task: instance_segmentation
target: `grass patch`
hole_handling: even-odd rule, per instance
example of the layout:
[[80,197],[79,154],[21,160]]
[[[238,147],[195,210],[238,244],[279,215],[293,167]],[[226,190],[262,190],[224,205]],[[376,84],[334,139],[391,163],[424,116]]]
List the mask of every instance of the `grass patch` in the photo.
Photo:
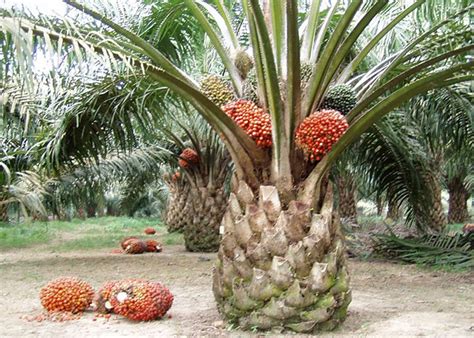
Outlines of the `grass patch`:
[[159,235],[163,235],[162,239],[165,244],[183,244],[182,235],[174,234],[168,234],[164,226],[159,219],[153,218],[106,217],[100,218],[90,218],[85,220],[75,219],[69,222],[61,221],[41,222],[27,223],[14,225],[8,224],[0,224],[0,249],[5,250],[29,247],[34,245],[43,244],[48,245],[48,249],[56,251],[67,251],[117,247],[121,239],[127,236],[147,237],[143,234],[144,227],[154,227]]
[[178,233],[174,232],[176,233],[166,233],[162,238],[163,244],[166,245],[184,245],[184,239],[183,234]]
[[34,226],[30,224],[19,225],[13,226],[3,224],[0,227],[0,250],[5,250],[17,248],[23,248],[38,244],[46,243],[52,239],[53,235],[51,229],[46,225],[42,224],[37,226]]

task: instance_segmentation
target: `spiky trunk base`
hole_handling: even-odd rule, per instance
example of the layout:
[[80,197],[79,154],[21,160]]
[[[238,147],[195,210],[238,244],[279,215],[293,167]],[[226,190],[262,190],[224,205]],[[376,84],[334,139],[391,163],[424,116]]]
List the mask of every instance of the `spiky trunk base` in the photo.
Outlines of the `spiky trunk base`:
[[190,202],[190,184],[185,184],[183,185],[176,185],[170,186],[170,194],[166,210],[165,218],[165,222],[168,230],[168,232],[183,232],[186,224],[190,222],[190,220],[193,216],[192,204]]
[[331,330],[345,319],[348,306],[351,300],[348,271],[346,266],[344,240],[339,228],[338,218],[333,211],[333,197],[329,186],[320,214],[313,214],[308,204],[297,201],[291,201],[286,208],[281,205],[277,189],[272,186],[260,186],[259,196],[255,196],[245,182],[241,181],[235,194],[231,194],[228,209],[223,219],[224,233],[218,255],[218,261],[213,274],[213,290],[221,315],[245,329],[287,329],[299,332],[313,332],[319,330]]
[[190,201],[192,211],[192,215],[184,229],[184,237],[186,249],[193,252],[215,252],[218,250],[220,241],[219,229],[226,207],[227,198],[223,188],[218,189],[202,187],[198,189],[192,189]]
[[469,192],[465,186],[462,178],[456,177],[448,181],[449,202],[448,219],[449,223],[462,223],[468,220],[469,216],[467,205],[467,201],[469,198]]

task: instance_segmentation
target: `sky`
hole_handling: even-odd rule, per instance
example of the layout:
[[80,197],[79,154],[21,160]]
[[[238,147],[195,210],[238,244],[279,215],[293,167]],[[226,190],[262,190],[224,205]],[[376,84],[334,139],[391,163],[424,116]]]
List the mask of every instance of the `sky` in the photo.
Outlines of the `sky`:
[[66,12],[66,5],[60,0],[0,0],[0,7],[5,8],[19,7],[20,8],[23,6],[35,13],[39,12],[43,14],[52,15],[64,15]]

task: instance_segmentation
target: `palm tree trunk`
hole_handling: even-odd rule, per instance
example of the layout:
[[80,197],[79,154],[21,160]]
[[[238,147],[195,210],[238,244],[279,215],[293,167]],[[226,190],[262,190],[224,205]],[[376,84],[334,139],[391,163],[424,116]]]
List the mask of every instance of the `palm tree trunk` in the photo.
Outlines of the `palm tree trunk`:
[[223,188],[208,187],[202,187],[198,189],[196,188],[191,189],[191,197],[189,201],[192,208],[191,217],[187,219],[187,223],[184,228],[184,237],[186,249],[192,252],[215,252],[218,250],[220,241],[219,228],[226,208],[227,198]]
[[449,202],[448,219],[449,223],[462,223],[468,220],[469,216],[467,206],[467,201],[469,197],[469,193],[464,184],[463,178],[459,177],[455,177],[448,182]]
[[388,205],[387,218],[389,218],[394,221],[398,221],[401,216],[401,211],[399,206],[398,203],[389,200]]
[[278,191],[274,186],[260,186],[257,197],[245,182],[241,180],[229,199],[229,205],[223,219],[224,233],[218,255],[218,261],[213,273],[213,291],[218,304],[218,309],[227,319],[245,329],[255,328],[259,329],[286,328],[299,332],[312,332],[319,330],[332,329],[346,317],[347,308],[351,300],[351,294],[345,256],[344,240],[340,230],[339,218],[333,210],[332,188],[328,186],[323,205],[319,213],[313,213],[309,204],[292,199],[285,207],[281,204]]
[[377,196],[376,199],[376,204],[377,216],[382,216],[383,211],[384,207],[384,202],[382,196]]
[[356,197],[356,186],[353,178],[351,174],[346,175],[339,175],[337,178],[338,195],[339,203],[339,214],[342,219],[344,219],[350,223],[357,225],[358,224],[357,220]]
[[190,219],[193,217],[192,212],[192,203],[190,193],[190,184],[169,183],[170,193],[166,210],[165,217],[165,222],[167,226],[168,232],[183,232],[186,224],[191,223]]
[[429,171],[425,178],[427,185],[428,183],[432,190],[432,207],[430,211],[427,216],[428,218],[427,223],[430,229],[436,231],[440,231],[444,228],[447,223],[447,219],[443,209],[441,191],[442,193],[441,182],[441,174],[433,170]]
[[8,208],[6,204],[0,204],[0,222],[8,222]]

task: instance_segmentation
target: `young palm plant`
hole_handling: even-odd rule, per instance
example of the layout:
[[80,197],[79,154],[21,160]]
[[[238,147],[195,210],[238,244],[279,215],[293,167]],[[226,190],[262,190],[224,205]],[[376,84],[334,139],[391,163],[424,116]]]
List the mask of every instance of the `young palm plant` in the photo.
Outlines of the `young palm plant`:
[[[119,25],[98,12],[72,0],[64,0],[70,5],[98,20],[103,25],[94,31],[78,30],[72,26],[48,25],[7,17],[0,21],[3,29],[16,37],[19,44],[32,44],[24,37],[33,35],[51,45],[55,42],[72,45],[77,52],[102,54],[105,62],[124,64],[135,71],[137,75],[151,78],[161,83],[192,104],[222,139],[236,168],[228,208],[223,218],[224,232],[213,277],[213,289],[220,313],[243,328],[269,329],[282,327],[300,332],[312,332],[319,329],[332,329],[344,319],[351,297],[342,236],[332,201],[332,188],[327,179],[328,170],[342,152],[381,117],[410,98],[431,89],[471,80],[472,63],[456,56],[465,56],[473,48],[465,35],[450,34],[450,22],[461,22],[471,8],[466,8],[444,20],[425,28],[424,32],[401,46],[394,54],[365,72],[359,66],[372,50],[399,22],[425,3],[417,0],[409,7],[401,8],[393,21],[382,27],[372,39],[360,49],[354,49],[355,43],[374,18],[386,7],[388,1],[376,1],[362,7],[363,0],[353,0],[345,7],[337,1],[325,12],[320,1],[314,1],[303,21],[299,21],[297,0],[269,1],[263,9],[257,0],[241,0],[248,25],[261,109],[248,102],[240,100],[221,108],[206,96],[193,79],[176,66],[152,45],[129,29]],[[230,79],[236,96],[241,98],[245,73],[241,61],[245,58],[223,2],[217,0],[214,6],[199,0],[184,0],[188,10],[206,32]],[[350,84],[357,99],[347,116],[349,127],[339,139],[346,123],[340,112],[325,110],[330,92],[342,93],[340,88],[330,88],[338,84]],[[307,80],[301,83],[301,64],[308,65]],[[463,26],[462,33],[470,30]]]

